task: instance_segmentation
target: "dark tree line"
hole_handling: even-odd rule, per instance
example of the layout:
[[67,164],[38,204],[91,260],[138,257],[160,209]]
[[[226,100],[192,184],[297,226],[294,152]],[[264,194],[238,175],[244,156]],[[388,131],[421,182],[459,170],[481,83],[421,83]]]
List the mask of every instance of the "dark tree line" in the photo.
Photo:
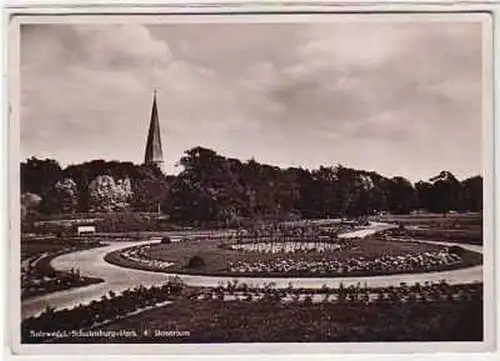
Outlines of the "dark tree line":
[[[126,198],[127,209],[134,211],[156,211],[159,203],[167,196],[169,177],[164,176],[158,169],[148,167],[127,162],[96,160],[76,165],[71,165],[63,169],[59,165],[55,160],[31,158],[21,164],[21,194],[33,193],[42,198],[37,210],[42,213],[66,213],[87,212],[91,210],[92,202],[104,201],[105,196],[118,196],[126,190],[126,179],[130,182],[129,194],[121,194],[122,198]],[[104,182],[110,179],[114,180],[112,184]]]
[[36,211],[43,213],[59,213],[86,212],[98,209],[100,204],[106,204],[106,211],[122,210],[155,212],[160,209],[175,221],[182,223],[200,224],[213,222],[227,225],[236,224],[245,220],[268,219],[318,218],[348,216],[358,217],[384,211],[396,214],[405,214],[417,209],[444,214],[451,210],[460,211],[482,211],[482,177],[478,176],[459,181],[450,172],[444,171],[427,181],[419,181],[414,185],[403,177],[387,178],[377,173],[353,169],[338,165],[311,170],[300,168],[281,168],[258,163],[254,160],[245,161],[224,157],[209,149],[197,147],[186,151],[179,163],[184,169],[176,176],[164,176],[159,170],[127,162],[110,162],[98,160],[61,168],[55,160],[31,158],[21,164],[21,190],[24,195],[30,193],[41,197]]

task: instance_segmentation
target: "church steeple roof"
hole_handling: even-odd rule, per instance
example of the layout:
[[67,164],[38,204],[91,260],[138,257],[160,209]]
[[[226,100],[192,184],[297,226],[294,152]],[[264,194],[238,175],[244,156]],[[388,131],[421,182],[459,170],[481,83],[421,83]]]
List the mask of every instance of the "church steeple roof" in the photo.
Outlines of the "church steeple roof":
[[161,139],[159,119],[157,104],[157,94],[156,89],[154,92],[152,108],[150,121],[145,152],[145,156],[144,160],[146,165],[154,164],[158,166],[162,167],[163,161],[163,156]]

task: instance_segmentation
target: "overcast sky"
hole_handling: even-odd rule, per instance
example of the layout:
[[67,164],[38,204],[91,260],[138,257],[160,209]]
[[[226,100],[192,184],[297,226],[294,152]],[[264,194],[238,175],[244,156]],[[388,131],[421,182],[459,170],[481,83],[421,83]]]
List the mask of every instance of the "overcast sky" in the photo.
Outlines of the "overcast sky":
[[180,171],[174,166],[184,151],[198,145],[211,148],[223,155],[281,166],[300,166],[311,168],[339,163],[352,167],[373,170],[387,176],[402,175],[413,181],[427,179],[442,170],[449,170],[461,178],[481,173],[481,68],[481,24],[469,22],[427,22],[395,23],[353,22],[331,23],[285,24],[178,24],[145,26],[135,25],[24,25],[21,31],[21,143],[23,158],[33,156],[55,158],[63,165],[96,159],[142,162],[154,88],[159,88],[158,102],[166,170],[171,174]]

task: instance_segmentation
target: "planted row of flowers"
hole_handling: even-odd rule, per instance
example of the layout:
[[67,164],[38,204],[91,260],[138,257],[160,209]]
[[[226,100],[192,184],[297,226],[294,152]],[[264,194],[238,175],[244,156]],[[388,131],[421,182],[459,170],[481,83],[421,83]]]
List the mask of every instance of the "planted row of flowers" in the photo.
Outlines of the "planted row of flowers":
[[131,247],[120,252],[120,256],[130,261],[147,267],[153,269],[158,269],[163,270],[170,267],[175,263],[157,259],[153,259],[149,257],[145,251],[149,249],[152,246],[148,244],[139,246]]
[[281,258],[270,260],[249,261],[241,260],[229,263],[229,271],[233,273],[260,273],[264,274],[277,273],[285,274],[288,273],[303,273],[301,272],[324,274],[347,275],[352,274],[369,273],[412,272],[416,270],[422,270],[431,269],[441,266],[448,266],[458,264],[462,262],[462,258],[458,255],[454,253],[450,253],[448,249],[444,248],[438,251],[426,252],[418,255],[408,254],[397,256],[387,255],[371,259],[367,259],[363,257],[354,257],[347,260],[338,260],[334,258],[325,258],[319,261],[288,258]]
[[232,301],[237,300],[254,301],[265,300],[284,303],[295,302],[317,303],[322,302],[362,302],[366,303],[381,302],[431,302],[448,300],[471,299],[482,295],[482,284],[449,285],[444,280],[437,283],[414,284],[410,285],[403,283],[398,287],[391,287],[370,289],[359,284],[345,287],[341,284],[338,288],[323,287],[315,290],[289,287],[284,289],[277,289],[270,285],[262,287],[253,287],[246,284],[229,284],[215,288],[207,288],[200,292],[189,296],[190,299],[201,300],[211,300]]

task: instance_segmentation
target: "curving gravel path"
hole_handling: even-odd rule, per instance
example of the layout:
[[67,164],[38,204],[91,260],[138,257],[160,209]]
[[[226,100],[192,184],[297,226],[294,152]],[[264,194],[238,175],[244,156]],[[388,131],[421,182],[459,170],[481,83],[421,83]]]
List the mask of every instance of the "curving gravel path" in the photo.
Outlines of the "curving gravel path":
[[[149,286],[166,282],[168,277],[176,275],[121,267],[105,262],[104,257],[107,253],[135,245],[150,243],[149,242],[115,242],[106,247],[96,248],[62,255],[53,259],[51,264],[56,270],[68,271],[72,268],[78,268],[82,275],[103,278],[105,282],[97,284],[53,293],[26,300],[21,305],[22,319],[41,313],[49,304],[57,309],[74,307],[79,304],[84,304],[97,299],[112,290],[116,293],[140,285]],[[411,283],[437,282],[444,280],[451,284],[458,284],[482,282],[483,278],[483,265],[473,267],[448,271],[414,274],[405,274],[363,277],[321,278],[265,278],[212,276],[194,275],[178,275],[187,285],[209,287],[235,280],[256,286],[272,282],[279,288],[286,288],[291,283],[294,287],[315,288],[320,288],[324,285],[331,287],[338,287],[342,281],[344,286],[355,285],[359,282],[372,288],[377,287],[399,286],[401,282]],[[369,227],[344,234],[343,238],[354,237],[363,237],[394,226],[381,223],[372,223]],[[422,242],[435,243],[449,246],[458,245],[469,250],[482,253],[482,246],[440,242],[420,241]]]

